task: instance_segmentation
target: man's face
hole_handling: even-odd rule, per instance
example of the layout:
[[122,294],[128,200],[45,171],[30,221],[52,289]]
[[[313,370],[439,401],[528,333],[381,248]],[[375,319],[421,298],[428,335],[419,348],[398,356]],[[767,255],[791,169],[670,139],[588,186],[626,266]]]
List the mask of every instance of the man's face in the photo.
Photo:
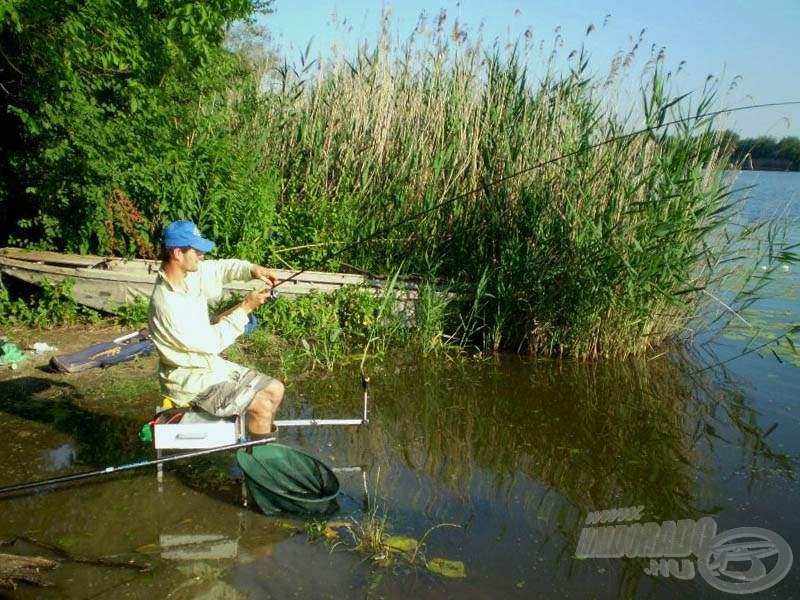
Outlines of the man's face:
[[204,253],[192,247],[180,248],[180,256],[179,260],[182,270],[186,272],[193,272],[198,270],[200,261],[203,261]]

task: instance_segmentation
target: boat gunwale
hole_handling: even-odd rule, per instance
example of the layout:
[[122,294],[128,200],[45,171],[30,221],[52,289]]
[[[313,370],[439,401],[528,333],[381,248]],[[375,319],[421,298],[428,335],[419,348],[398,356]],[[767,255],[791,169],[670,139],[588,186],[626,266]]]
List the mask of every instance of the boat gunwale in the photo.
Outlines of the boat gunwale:
[[[107,281],[143,283],[155,283],[158,269],[153,266],[160,266],[160,261],[149,259],[126,259],[119,257],[104,257],[92,255],[63,254],[46,251],[28,251],[23,249],[5,247],[0,249],[0,270],[14,276],[10,271],[17,269],[45,275],[49,273],[63,277],[72,277]],[[301,285],[305,286],[337,289],[344,285],[360,285],[374,289],[382,289],[388,280],[355,274],[314,271],[297,271],[282,269],[273,269],[281,282],[291,278],[285,285]],[[400,282],[398,291],[400,296],[415,297],[418,290],[416,282]],[[225,288],[246,291],[253,289],[252,281],[251,282],[233,282],[226,284]],[[81,266],[64,266],[70,264],[70,260],[77,261],[92,258],[94,262]],[[136,269],[147,269],[147,273],[139,273]],[[48,261],[49,256],[57,257]],[[127,268],[134,264],[135,269]]]

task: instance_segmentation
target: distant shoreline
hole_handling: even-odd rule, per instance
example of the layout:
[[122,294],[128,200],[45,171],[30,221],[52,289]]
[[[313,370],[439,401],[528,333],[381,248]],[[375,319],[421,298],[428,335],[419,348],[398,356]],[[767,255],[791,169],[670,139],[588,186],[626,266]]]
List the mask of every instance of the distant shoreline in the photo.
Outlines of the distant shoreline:
[[732,161],[745,170],[784,171],[790,171],[795,172],[800,171],[800,137],[785,137],[780,140],[765,136],[741,139],[733,132],[727,131],[722,134],[727,139],[725,144],[733,149]]
[[758,172],[767,173],[780,173],[795,174],[800,173],[800,171],[791,169],[787,170],[779,169],[772,169],[746,168],[744,166],[737,164],[731,164],[726,171],[734,173],[743,172],[760,173]]
[[800,172],[800,169],[786,168],[772,168],[752,165],[752,166],[739,165],[736,169],[743,171],[754,171],[775,172],[779,172],[796,173]]
[[750,159],[748,158],[740,162],[739,167],[741,170],[756,171],[789,172],[800,172],[800,168],[789,160],[777,159]]

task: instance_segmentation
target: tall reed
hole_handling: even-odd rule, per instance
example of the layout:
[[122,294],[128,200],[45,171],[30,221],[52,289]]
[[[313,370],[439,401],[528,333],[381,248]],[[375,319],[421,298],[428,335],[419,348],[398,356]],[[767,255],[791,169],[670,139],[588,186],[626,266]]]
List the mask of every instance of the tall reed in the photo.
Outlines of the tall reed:
[[[701,291],[722,273],[727,244],[735,211],[722,176],[729,155],[706,112],[718,103],[716,87],[708,85],[695,96],[674,96],[662,53],[651,56],[642,79],[640,105],[627,113],[614,109],[613,80],[624,66],[616,59],[607,77],[591,75],[585,51],[574,52],[567,70],[559,69],[553,54],[537,66],[544,72],[535,82],[529,73],[530,55],[527,40],[506,49],[470,40],[441,16],[429,27],[420,26],[402,46],[394,47],[387,30],[374,47],[362,46],[355,58],[313,62],[307,54],[293,68],[285,64],[274,72],[260,120],[261,134],[271,140],[263,160],[280,174],[282,188],[272,240],[286,246],[317,244],[282,258],[298,265],[315,264],[343,246],[398,225],[327,264],[332,268],[351,266],[384,273],[404,260],[410,273],[448,282],[464,305],[454,327],[471,318],[470,341],[479,346],[583,357],[640,355],[681,333],[707,296]],[[622,137],[643,127],[652,127],[647,133]],[[682,123],[661,127],[674,118],[687,117]]]

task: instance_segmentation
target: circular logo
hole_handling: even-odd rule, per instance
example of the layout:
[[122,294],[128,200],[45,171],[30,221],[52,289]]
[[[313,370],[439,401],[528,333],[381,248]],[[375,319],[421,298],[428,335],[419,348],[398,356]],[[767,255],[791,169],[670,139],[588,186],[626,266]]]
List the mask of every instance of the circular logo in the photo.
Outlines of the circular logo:
[[[697,569],[704,579],[715,588],[729,593],[742,594],[752,593],[766,589],[778,583],[787,573],[791,566],[793,557],[790,547],[781,536],[769,530],[755,527],[744,527],[727,530],[712,538],[698,556]],[[777,554],[777,562],[769,572],[762,561]]]

